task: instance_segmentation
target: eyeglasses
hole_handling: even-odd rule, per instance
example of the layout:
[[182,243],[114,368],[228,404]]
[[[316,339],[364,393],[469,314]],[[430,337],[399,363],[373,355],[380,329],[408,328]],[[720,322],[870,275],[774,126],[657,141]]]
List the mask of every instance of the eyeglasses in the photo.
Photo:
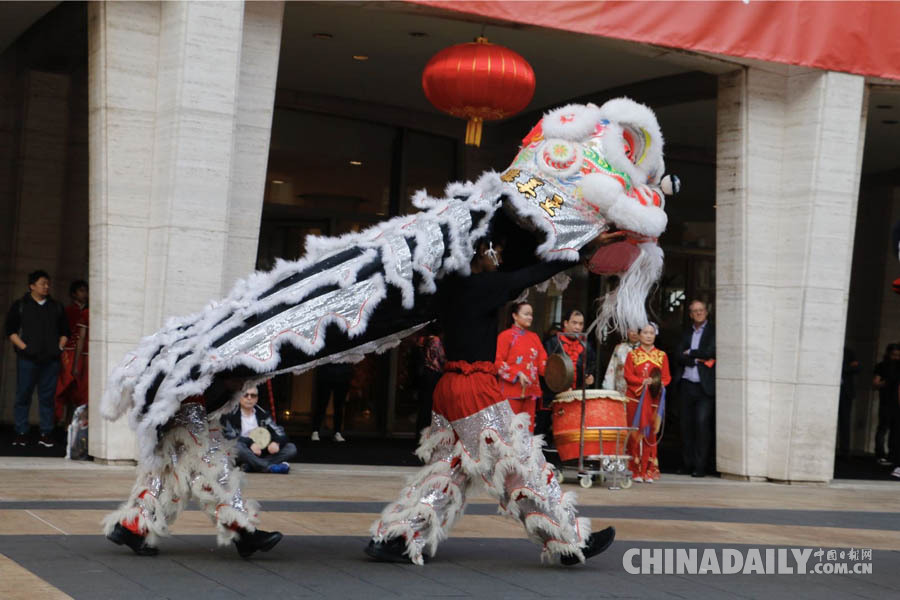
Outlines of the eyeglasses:
[[256,393],[245,393],[244,392],[243,397],[248,398],[258,398],[258,394]]

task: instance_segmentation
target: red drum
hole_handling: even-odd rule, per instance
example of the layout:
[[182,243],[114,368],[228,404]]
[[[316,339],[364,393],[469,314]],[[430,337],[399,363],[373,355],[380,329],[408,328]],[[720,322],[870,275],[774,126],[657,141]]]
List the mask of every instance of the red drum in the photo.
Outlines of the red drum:
[[[591,427],[627,427],[626,400],[622,394],[612,390],[587,390],[585,427],[584,438],[584,456],[600,455],[602,442],[602,454],[608,456],[617,456],[625,452],[628,431],[604,431],[587,429]],[[554,400],[552,410],[553,438],[561,460],[565,461],[577,459],[579,454],[582,390],[571,390],[557,395]]]

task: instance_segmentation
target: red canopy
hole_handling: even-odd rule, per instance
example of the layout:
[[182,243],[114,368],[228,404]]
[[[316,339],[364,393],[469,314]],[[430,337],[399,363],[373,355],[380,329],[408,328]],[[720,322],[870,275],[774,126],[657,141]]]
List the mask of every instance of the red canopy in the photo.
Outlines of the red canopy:
[[684,1],[675,2],[623,1],[582,1],[534,2],[447,0],[409,0],[415,3],[520,23],[677,48],[681,48],[900,80],[900,2],[750,1],[746,3],[736,0],[721,2]]

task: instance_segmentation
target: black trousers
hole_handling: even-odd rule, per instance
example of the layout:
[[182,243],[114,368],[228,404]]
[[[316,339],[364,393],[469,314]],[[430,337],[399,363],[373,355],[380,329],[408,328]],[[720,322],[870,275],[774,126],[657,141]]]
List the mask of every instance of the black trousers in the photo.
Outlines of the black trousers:
[[900,406],[893,404],[892,421],[889,442],[889,446],[891,454],[889,456],[892,462],[895,467],[900,467]]
[[[875,437],[875,448],[876,458],[889,458],[893,459],[894,449],[894,421],[896,417],[897,410],[896,403],[887,393],[880,394],[878,422]],[[887,451],[885,451],[885,442],[887,442]]]
[[682,456],[684,469],[704,473],[709,469],[709,453],[713,435],[713,425],[714,397],[707,394],[700,384],[682,379],[679,390],[680,396],[682,448]]
[[338,376],[329,374],[325,375],[320,372],[317,377],[313,415],[313,431],[319,432],[327,410],[329,398],[333,395],[334,419],[334,432],[342,432],[345,401],[349,391],[350,381],[349,377]]
[[850,440],[851,420],[853,397],[842,390],[839,396],[838,425],[838,449],[840,454],[849,455],[850,451]]
[[269,454],[264,448],[261,456],[256,456],[252,451],[248,445],[239,440],[237,441],[236,448],[238,455],[236,459],[237,464],[247,464],[252,472],[265,472],[269,466],[283,462],[288,462],[298,454],[295,445],[289,442],[280,447],[279,451],[275,455]]
[[416,430],[417,436],[426,427],[431,424],[432,417],[433,395],[437,384],[443,373],[429,369],[424,369],[419,379],[418,394],[419,406],[417,415]]

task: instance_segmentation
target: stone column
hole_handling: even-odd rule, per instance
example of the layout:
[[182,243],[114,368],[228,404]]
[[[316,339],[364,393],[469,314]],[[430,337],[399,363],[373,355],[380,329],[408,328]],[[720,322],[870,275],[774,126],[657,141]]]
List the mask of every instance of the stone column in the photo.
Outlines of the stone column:
[[152,183],[153,143],[156,121],[156,94],[159,54],[160,9],[156,3],[88,3],[89,139],[89,209],[91,318],[89,375],[92,398],[89,407],[89,453],[97,458],[110,461],[134,458],[133,438],[124,419],[114,424],[103,420],[99,412],[99,403],[110,370],[144,333],[145,283]]
[[[97,399],[111,369],[142,336],[159,328],[166,317],[194,312],[229,289],[233,279],[230,261],[247,272],[254,262],[267,158],[283,8],[283,3],[203,2],[168,2],[160,3],[90,3],[89,8],[89,38],[91,161],[91,278],[92,295],[91,386]],[[132,438],[124,422],[108,423],[101,420],[96,401],[91,409],[90,454],[108,461],[134,457]]]
[[236,279],[244,277],[255,269],[260,224],[264,197],[281,37],[283,2],[247,2],[244,14],[242,48],[231,167],[232,180],[229,192],[228,230],[221,293],[229,292]]
[[865,122],[866,90],[863,77],[791,67],[772,72],[749,67],[720,77],[718,104],[717,218],[717,424],[717,468],[727,475],[790,481],[828,481],[832,478],[841,364]]

